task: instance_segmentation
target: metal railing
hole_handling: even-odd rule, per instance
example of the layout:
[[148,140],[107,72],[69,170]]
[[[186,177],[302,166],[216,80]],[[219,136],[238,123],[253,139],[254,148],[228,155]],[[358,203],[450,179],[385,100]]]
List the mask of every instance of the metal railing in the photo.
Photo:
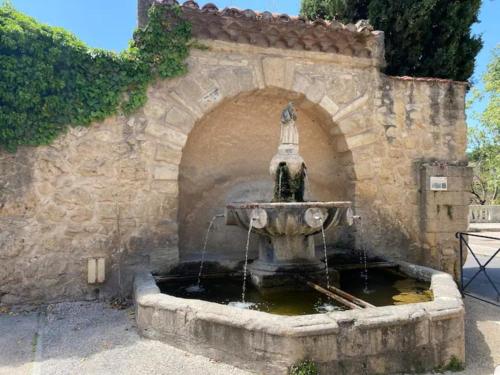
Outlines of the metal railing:
[[[475,237],[480,238],[500,241],[500,238],[475,234],[471,233],[458,232],[455,236],[459,239],[460,245],[460,262],[461,266],[460,271],[460,290],[462,294],[490,303],[500,306],[500,285],[497,285],[488,273],[488,266],[500,252],[500,246],[483,264],[481,261],[475,251],[471,247],[469,241],[469,237]],[[496,293],[496,302],[475,293],[470,292],[466,290],[471,284],[480,274],[484,274],[484,275]],[[468,250],[479,266],[478,270],[471,276],[465,284],[464,282],[464,251]]]

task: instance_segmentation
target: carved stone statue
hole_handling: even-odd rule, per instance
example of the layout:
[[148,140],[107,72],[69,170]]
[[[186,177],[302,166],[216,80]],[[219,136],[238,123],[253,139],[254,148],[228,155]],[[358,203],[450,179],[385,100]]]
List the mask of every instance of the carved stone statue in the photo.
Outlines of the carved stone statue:
[[283,111],[281,117],[281,131],[280,144],[288,144],[299,145],[299,137],[297,128],[294,122],[298,119],[292,102],[291,101]]
[[289,201],[302,202],[304,198],[304,190],[305,166],[303,158],[299,154],[299,136],[298,129],[295,123],[297,119],[297,115],[294,108],[293,103],[289,103],[282,112],[281,117],[281,129],[280,142],[277,153],[270,162],[270,173],[276,179],[275,188],[274,201]]
[[296,121],[297,117],[295,110],[295,109],[292,102],[290,102],[285,108],[282,112],[281,119],[281,123],[284,125],[288,124],[288,123]]

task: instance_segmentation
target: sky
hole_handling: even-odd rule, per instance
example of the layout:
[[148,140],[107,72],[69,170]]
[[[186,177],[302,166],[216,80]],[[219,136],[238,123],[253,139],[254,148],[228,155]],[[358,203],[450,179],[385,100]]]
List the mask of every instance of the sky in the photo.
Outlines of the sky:
[[[136,25],[136,16],[137,0],[9,0],[17,9],[35,18],[41,22],[62,27],[72,32],[91,47],[120,51],[126,48]],[[486,70],[493,48],[500,43],[500,0],[483,0],[483,4],[479,15],[480,23],[473,25],[473,33],[483,35],[484,45],[476,60],[476,68],[472,79],[473,83],[481,87],[481,77]],[[210,0],[222,9],[227,6],[232,6],[244,9],[249,8],[262,11],[266,10],[293,15],[298,14],[301,0]],[[475,103],[468,111],[468,122],[472,125],[476,124],[471,113],[483,111],[486,102]],[[199,1],[200,7],[208,1]]]

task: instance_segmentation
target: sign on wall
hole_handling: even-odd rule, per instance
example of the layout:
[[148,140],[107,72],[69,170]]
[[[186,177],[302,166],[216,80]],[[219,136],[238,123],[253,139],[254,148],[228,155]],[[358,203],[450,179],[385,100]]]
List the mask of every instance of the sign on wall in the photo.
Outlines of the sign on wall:
[[430,177],[430,186],[432,191],[446,191],[448,190],[447,177]]

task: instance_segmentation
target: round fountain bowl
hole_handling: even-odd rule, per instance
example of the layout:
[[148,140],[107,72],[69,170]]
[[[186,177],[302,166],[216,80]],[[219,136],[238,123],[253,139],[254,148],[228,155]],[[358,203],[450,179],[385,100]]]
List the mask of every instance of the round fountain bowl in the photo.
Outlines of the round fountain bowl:
[[244,228],[248,229],[251,222],[253,231],[262,235],[270,237],[283,236],[309,236],[320,232],[323,227],[324,231],[333,225],[338,225],[352,215],[347,214],[353,204],[350,202],[246,202],[242,203],[232,203],[226,206],[226,225],[238,225]]
[[338,226],[350,216],[347,212],[351,211],[351,202],[299,202],[287,203],[257,202],[247,203],[230,203],[226,208],[226,224],[239,226],[260,235],[258,259],[254,260],[248,268],[250,272],[252,282],[259,290],[267,292],[284,288],[297,289],[297,275],[306,275],[312,278],[323,277],[325,266],[316,256],[314,239],[313,235],[325,231],[332,226]]

